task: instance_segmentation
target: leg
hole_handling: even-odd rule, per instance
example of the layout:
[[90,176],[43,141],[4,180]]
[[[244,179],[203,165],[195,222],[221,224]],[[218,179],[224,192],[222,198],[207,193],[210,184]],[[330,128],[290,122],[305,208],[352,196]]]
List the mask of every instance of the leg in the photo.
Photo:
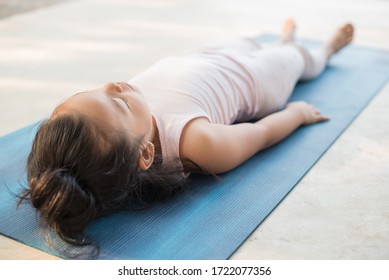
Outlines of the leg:
[[296,25],[293,19],[292,18],[288,18],[284,23],[283,28],[281,34],[281,43],[285,43],[294,42],[295,35]]
[[308,49],[304,47],[296,45],[300,51],[304,58],[305,66],[304,70],[301,76],[300,80],[310,80],[315,78],[322,73],[326,66],[331,56],[339,51],[351,42],[353,38],[354,29],[351,24],[346,24],[338,29],[332,37],[322,47],[315,49]]
[[[266,47],[270,46],[270,47],[274,45],[274,43],[264,44],[259,43],[253,36],[253,38],[249,37],[251,38],[244,38],[243,40],[235,41],[231,42],[230,44],[219,46],[221,50],[222,49],[235,49],[249,51],[255,51],[263,48],[263,44]],[[293,19],[292,18],[288,18],[284,23],[283,28],[281,34],[281,44],[290,43],[294,42],[295,35],[296,25]]]
[[353,35],[353,27],[349,24],[345,25],[338,29],[334,36],[322,47],[312,50],[298,45],[293,42],[294,35],[296,27],[292,19],[290,19],[285,22],[283,30],[281,43],[257,52],[252,52],[251,55],[256,58],[252,60],[252,69],[255,69],[258,92],[260,93],[259,99],[261,104],[257,117],[262,117],[279,109],[285,105],[289,98],[298,80],[308,80],[317,77],[325,68],[330,57],[351,42]]
[[354,33],[354,28],[352,24],[348,23],[338,29],[332,37],[328,41],[325,46],[326,53],[329,59],[333,54],[334,54],[338,52],[352,41]]

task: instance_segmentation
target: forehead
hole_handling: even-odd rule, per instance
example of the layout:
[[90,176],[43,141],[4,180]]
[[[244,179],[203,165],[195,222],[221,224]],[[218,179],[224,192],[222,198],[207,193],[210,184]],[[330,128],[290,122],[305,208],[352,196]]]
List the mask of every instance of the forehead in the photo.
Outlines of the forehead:
[[99,94],[95,92],[82,92],[74,95],[58,106],[53,113],[52,117],[55,117],[57,115],[67,114],[71,114],[80,115],[92,120],[96,121],[106,130],[114,128],[117,123],[118,114],[109,97],[103,94]]

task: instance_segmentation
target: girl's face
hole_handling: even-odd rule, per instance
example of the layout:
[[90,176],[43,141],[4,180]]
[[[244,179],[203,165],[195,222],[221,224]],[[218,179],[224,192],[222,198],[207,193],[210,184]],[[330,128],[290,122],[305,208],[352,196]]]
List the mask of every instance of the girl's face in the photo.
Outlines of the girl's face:
[[124,82],[119,82],[115,83],[107,83],[104,87],[85,92],[79,93],[74,95],[57,107],[52,116],[71,113],[84,115],[99,122],[108,133],[115,132],[127,132],[130,137],[144,137],[145,141],[150,141],[152,136],[152,116],[147,103],[143,95],[134,87]]

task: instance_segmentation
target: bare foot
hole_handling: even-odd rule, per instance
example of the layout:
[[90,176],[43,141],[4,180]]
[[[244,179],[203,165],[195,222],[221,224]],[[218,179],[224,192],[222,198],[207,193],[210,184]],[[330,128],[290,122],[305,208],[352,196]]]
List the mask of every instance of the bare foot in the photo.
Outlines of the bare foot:
[[288,18],[284,23],[283,28],[281,34],[281,41],[285,43],[289,42],[293,42],[294,40],[295,35],[296,25],[295,21],[291,18]]
[[326,49],[328,57],[338,52],[352,41],[354,33],[354,28],[352,24],[348,23],[340,27],[335,33],[332,38],[328,41],[326,45]]

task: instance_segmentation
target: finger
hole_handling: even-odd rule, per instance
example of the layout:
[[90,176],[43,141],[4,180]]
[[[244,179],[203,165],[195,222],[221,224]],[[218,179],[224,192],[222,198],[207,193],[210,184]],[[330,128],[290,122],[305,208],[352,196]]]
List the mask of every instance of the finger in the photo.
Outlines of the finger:
[[321,114],[318,118],[319,123],[320,122],[329,121],[330,119],[331,118],[327,116],[323,116]]

